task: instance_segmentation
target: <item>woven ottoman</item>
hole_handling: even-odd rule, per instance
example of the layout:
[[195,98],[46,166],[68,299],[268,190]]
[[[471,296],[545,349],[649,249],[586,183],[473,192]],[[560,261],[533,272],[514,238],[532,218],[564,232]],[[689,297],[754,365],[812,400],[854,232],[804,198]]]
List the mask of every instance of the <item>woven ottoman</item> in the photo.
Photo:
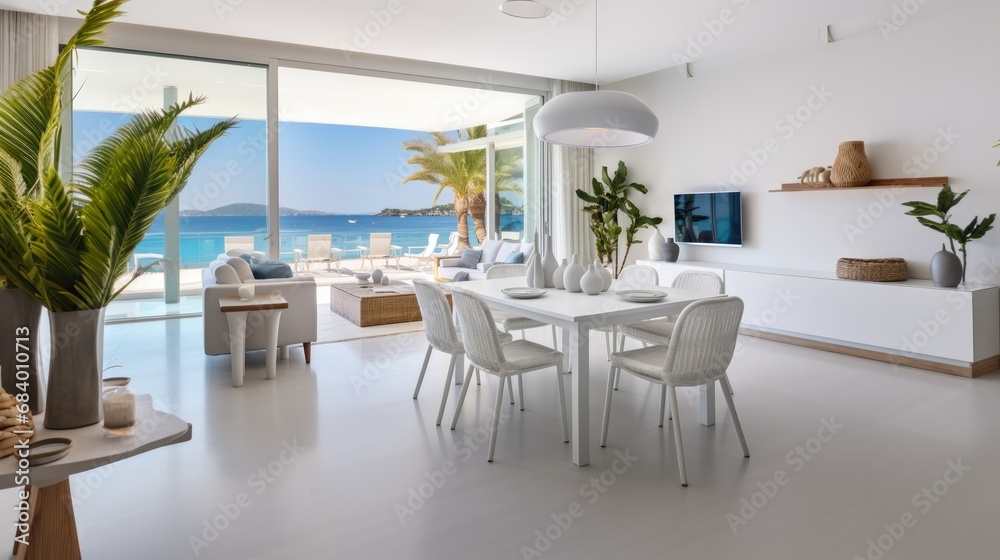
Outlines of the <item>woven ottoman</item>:
[[[416,321],[422,320],[415,293],[410,285],[395,281],[386,286],[364,285],[341,283],[331,285],[331,310],[361,327]],[[378,293],[372,289],[393,288],[401,289],[400,293]],[[452,298],[449,292],[448,299]]]

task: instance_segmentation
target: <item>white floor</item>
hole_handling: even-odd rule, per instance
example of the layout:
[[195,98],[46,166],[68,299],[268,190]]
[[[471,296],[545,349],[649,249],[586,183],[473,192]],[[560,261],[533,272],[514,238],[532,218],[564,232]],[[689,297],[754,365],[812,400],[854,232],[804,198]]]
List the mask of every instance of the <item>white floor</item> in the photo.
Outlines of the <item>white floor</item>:
[[[164,407],[194,424],[192,442],[158,450],[73,479],[76,512],[85,559],[518,559],[543,557],[557,559],[893,559],[994,559],[1000,556],[1000,481],[1000,375],[967,380],[744,337],[730,376],[753,457],[744,459],[720,394],[718,424],[708,429],[697,422],[697,392],[684,390],[679,404],[690,480],[689,488],[680,487],[670,428],[657,428],[658,394],[634,378],[625,377],[616,398],[608,448],[597,446],[605,380],[603,340],[593,339],[592,465],[581,469],[571,464],[569,445],[562,443],[552,372],[542,372],[526,377],[527,411],[506,405],[494,464],[486,463],[482,429],[496,382],[473,387],[457,431],[434,427],[447,359],[436,356],[418,401],[410,398],[425,346],[421,333],[315,346],[311,367],[295,349],[289,362],[280,362],[277,381],[264,381],[262,352],[249,354],[247,384],[238,390],[229,386],[229,357],[205,358],[201,347],[200,318],[108,326],[105,361],[126,366],[114,375],[131,375],[135,391],[151,393]],[[13,515],[4,507],[0,523],[12,528]],[[450,418],[458,388],[452,388],[446,419]],[[13,503],[13,491],[7,490],[0,503]]]

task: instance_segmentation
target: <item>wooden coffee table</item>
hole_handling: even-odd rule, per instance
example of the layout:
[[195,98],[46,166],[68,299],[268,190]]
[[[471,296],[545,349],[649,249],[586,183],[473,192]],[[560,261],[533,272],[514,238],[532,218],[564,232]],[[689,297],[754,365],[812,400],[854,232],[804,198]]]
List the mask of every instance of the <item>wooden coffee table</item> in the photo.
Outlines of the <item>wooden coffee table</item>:
[[[349,283],[331,284],[331,310],[360,327],[418,321],[422,320],[416,297],[411,285],[402,282],[392,281],[388,286],[369,284],[362,285]],[[372,289],[381,288],[400,288],[410,290],[398,293],[377,293]],[[449,301],[452,295],[448,294]]]

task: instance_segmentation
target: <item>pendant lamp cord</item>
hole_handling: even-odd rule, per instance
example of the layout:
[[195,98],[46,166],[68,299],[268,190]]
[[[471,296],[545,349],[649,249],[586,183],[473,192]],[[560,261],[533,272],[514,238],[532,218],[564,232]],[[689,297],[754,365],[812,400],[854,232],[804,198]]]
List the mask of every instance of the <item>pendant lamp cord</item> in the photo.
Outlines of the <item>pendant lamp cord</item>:
[[598,77],[599,75],[598,71],[599,53],[598,43],[599,39],[599,27],[598,0],[594,0],[595,10],[595,91],[599,90],[599,81]]

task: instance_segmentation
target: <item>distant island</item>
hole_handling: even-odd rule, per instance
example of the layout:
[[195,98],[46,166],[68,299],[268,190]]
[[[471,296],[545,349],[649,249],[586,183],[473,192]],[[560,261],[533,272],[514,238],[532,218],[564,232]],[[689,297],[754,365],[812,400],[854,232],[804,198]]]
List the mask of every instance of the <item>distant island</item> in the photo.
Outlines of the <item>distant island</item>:
[[[222,217],[238,216],[255,217],[262,217],[267,215],[266,209],[266,205],[261,204],[243,203],[236,203],[205,211],[193,210],[181,210],[179,214],[185,217],[197,217],[201,216]],[[320,211],[302,210],[280,207],[279,212],[279,216],[319,216],[332,215],[329,213]]]
[[[455,216],[455,208],[453,203],[450,204],[438,205],[428,208],[414,210],[393,208],[386,208],[373,215],[378,216]],[[510,215],[524,215],[523,208],[506,199],[501,197],[501,214]]]

